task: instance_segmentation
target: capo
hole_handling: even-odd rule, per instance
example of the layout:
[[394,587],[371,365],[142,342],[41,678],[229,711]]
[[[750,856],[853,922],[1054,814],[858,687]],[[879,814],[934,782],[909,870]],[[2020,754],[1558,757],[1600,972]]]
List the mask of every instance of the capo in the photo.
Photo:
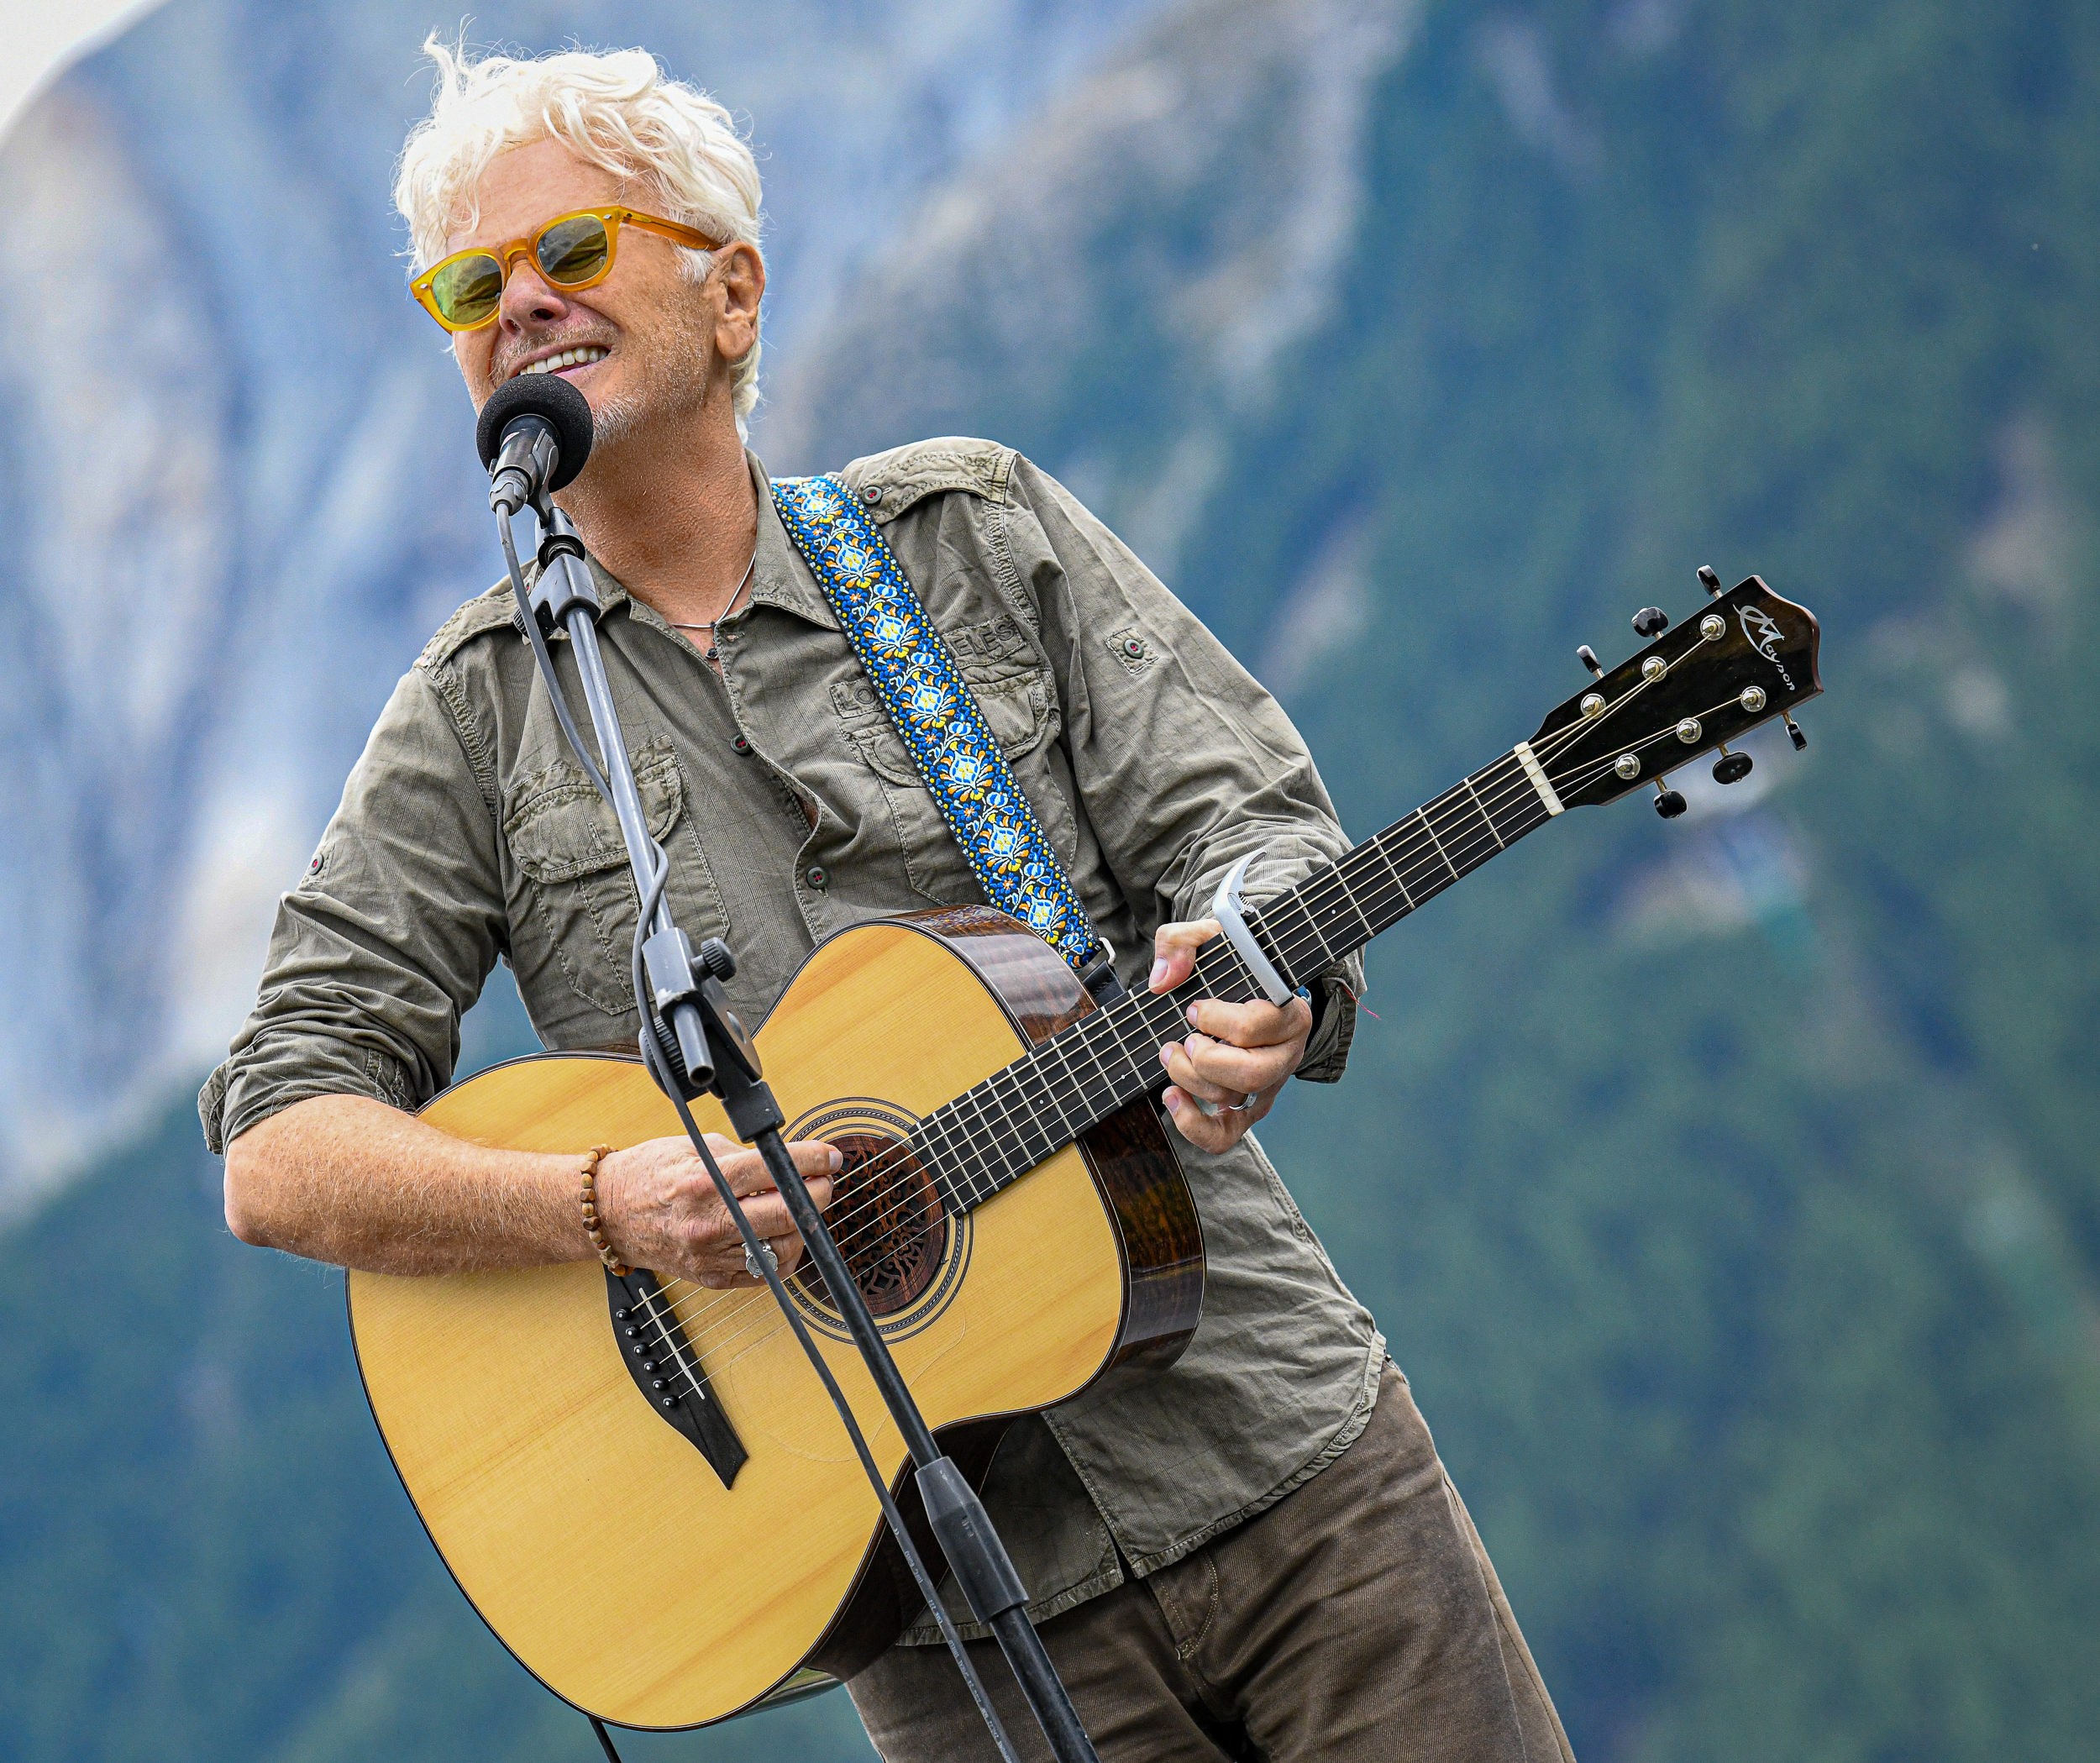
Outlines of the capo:
[[1246,872],[1257,853],[1252,853],[1239,859],[1219,885],[1212,902],[1211,915],[1220,923],[1224,935],[1236,950],[1259,989],[1273,1005],[1283,1009],[1295,994],[1258,944],[1246,921],[1240,889]]

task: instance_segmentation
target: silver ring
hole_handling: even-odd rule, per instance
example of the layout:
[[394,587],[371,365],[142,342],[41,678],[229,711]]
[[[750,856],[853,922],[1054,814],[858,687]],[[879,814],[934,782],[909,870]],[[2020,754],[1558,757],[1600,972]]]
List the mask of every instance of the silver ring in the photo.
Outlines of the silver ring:
[[1255,1105],[1259,1099],[1259,1092],[1250,1092],[1246,1094],[1242,1101],[1236,1104],[1228,1104],[1231,1111],[1247,1111]]

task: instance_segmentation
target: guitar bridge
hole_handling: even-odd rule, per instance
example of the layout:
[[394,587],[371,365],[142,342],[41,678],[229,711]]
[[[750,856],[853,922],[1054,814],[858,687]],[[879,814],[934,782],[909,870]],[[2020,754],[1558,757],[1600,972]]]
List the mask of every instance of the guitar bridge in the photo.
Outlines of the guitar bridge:
[[653,1409],[701,1453],[727,1489],[748,1456],[711,1388],[697,1355],[685,1339],[676,1317],[651,1272],[638,1267],[623,1277],[605,1272],[608,1303],[622,1362],[637,1388]]

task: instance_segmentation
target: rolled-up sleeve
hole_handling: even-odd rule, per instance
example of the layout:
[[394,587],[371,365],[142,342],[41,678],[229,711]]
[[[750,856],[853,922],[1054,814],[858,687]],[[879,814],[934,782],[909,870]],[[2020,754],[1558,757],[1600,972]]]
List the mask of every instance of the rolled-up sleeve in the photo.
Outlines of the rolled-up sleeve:
[[250,1126],[297,1101],[321,1094],[354,1094],[412,1110],[449,1083],[458,1055],[459,1022],[503,949],[507,927],[491,782],[470,755],[472,737],[456,721],[466,703],[448,668],[425,661],[402,677],[373,731],[304,879],[281,901],[256,1005],[198,1098],[205,1137],[215,1153]]
[[[1244,892],[1255,903],[1297,884],[1318,865],[1336,862],[1350,847],[1304,740],[1277,701],[1112,533],[1056,481],[1024,459],[1015,459],[1009,480],[1004,536],[1020,585],[1040,617],[1040,634],[1058,679],[1074,777],[1107,863],[1127,901],[1152,923],[1207,917],[1215,886],[1241,857],[1253,855]],[[1315,1082],[1338,1079],[1345,1064],[1363,976],[1358,954],[1313,980],[1317,1026],[1298,1075]]]

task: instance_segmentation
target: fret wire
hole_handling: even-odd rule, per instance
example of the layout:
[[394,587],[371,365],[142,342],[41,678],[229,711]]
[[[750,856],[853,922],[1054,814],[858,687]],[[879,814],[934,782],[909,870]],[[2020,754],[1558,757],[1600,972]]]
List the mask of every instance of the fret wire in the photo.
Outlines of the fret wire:
[[[924,1153],[936,1159],[937,1167],[950,1168],[951,1185],[967,1184],[967,1194],[958,1193],[964,1210],[981,1201],[979,1173],[983,1168],[983,1149],[965,1125],[960,1104],[969,1098],[967,1093],[922,1118],[914,1132]],[[977,1171],[970,1167],[973,1160],[979,1166]]]
[[1359,901],[1341,863],[1326,866],[1326,872],[1332,875],[1344,901],[1363,930],[1362,943],[1367,943],[1378,934]]
[[1401,899],[1404,909],[1394,919],[1415,910],[1415,903],[1392,858],[1387,842],[1398,832],[1398,823],[1371,842]]
[[1055,1141],[1052,1151],[1074,1140],[1089,1121],[1076,1121],[1058,1097],[1047,1060],[1030,1057],[1016,1062],[1010,1069],[1016,1073],[1016,1084],[1026,1096],[1028,1086],[1032,1085],[1037,1095],[1032,1103],[1038,1123],[1054,1120],[1055,1131],[1050,1135]]
[[1502,839],[1499,830],[1481,800],[1470,777],[1464,781],[1464,785],[1477,811],[1486,823],[1492,836],[1495,838],[1498,850],[1506,849],[1506,844]]
[[1034,1163],[1018,1161],[1018,1141],[1003,1104],[997,1094],[995,1073],[957,1099],[958,1103],[968,1103],[979,1124],[969,1131],[980,1173],[973,1177],[970,1203],[973,1208],[989,1199]]
[[[1469,779],[1463,779],[1437,800],[1446,820],[1446,831],[1451,848],[1456,850],[1462,867],[1457,871],[1462,876],[1501,849],[1499,837],[1478,802]],[[1480,842],[1480,833],[1469,824],[1475,818],[1487,829],[1488,837],[1495,842],[1495,848],[1476,856],[1470,854],[1470,847]]]
[[[1033,1168],[1056,1148],[1028,1107],[1019,1074],[1025,1066],[1018,1060],[985,1080],[989,1091],[1000,1105],[1005,1121],[1011,1126],[1021,1169]],[[1045,1149],[1037,1153],[1030,1143],[1032,1132],[1042,1137]]]
[[916,1123],[902,1141],[906,1157],[930,1170],[948,1210],[967,1209],[962,1190],[963,1170],[950,1167],[947,1160],[932,1140],[923,1130],[932,1118],[930,1115]]
[[[1372,839],[1344,858],[1341,867],[1346,870],[1352,866],[1362,872],[1357,884],[1371,902],[1372,910],[1365,916],[1374,925],[1374,933],[1389,927],[1410,910],[1410,903],[1384,850],[1382,836]],[[1382,869],[1384,879],[1378,879]]]
[[[1495,817],[1488,811],[1474,779],[1462,779],[1460,786],[1466,793],[1466,800],[1487,829],[1487,834],[1495,843],[1495,850],[1483,853],[1480,863],[1486,863],[1488,857],[1497,857],[1509,848],[1502,839],[1502,828],[1495,825]],[[1468,865],[1468,869],[1477,869],[1478,865]]]
[[990,1098],[981,1083],[959,1097],[953,1106],[958,1125],[966,1132],[979,1166],[972,1184],[983,1189],[979,1201],[996,1192],[1001,1174],[1009,1160],[999,1142],[1000,1121],[990,1111]]
[[1074,1027],[1074,1047],[1092,1062],[1104,1098],[1094,1119],[1105,1119],[1127,1100],[1131,1078],[1118,1076],[1103,1056],[1103,1043],[1109,1043],[1130,1063],[1130,1050],[1126,1046],[1126,1020],[1142,1015],[1135,992],[1083,1015]]
[[1015,1161],[1010,1125],[995,1090],[996,1074],[973,1087],[957,1100],[968,1102],[978,1118],[970,1136],[979,1145],[987,1197],[998,1191]]
[[[1111,1095],[1126,1095],[1126,1084],[1132,1079],[1143,1083],[1146,1074],[1131,1049],[1121,1018],[1126,1011],[1132,1026],[1147,1020],[1137,994],[1129,994],[1106,1010],[1090,1014],[1081,1024],[1089,1048],[1109,1084]],[[1120,1077],[1102,1054],[1105,1040],[1109,1050],[1131,1068],[1128,1079]]]
[[[1138,1051],[1139,1043],[1147,1049],[1156,1047],[1161,1035],[1159,1013],[1162,1006],[1171,1014],[1179,1010],[1168,995],[1133,991],[1099,1013],[1099,1029],[1089,1027],[1087,1038],[1089,1051],[1117,1107],[1123,1104],[1149,1084],[1157,1055]],[[1120,1068],[1128,1067],[1127,1076]]]
[[1541,807],[1537,791],[1513,751],[1476,775],[1485,781],[1492,773],[1501,773],[1490,787],[1488,813],[1500,835],[1504,814],[1520,821],[1514,837],[1521,837],[1537,823],[1525,817],[1530,808]]
[[[921,1122],[924,1152],[952,1182],[968,1183],[968,1204],[979,1204],[1158,1082],[1148,1060],[1132,1049],[1179,1038],[1186,1012],[1172,995],[1137,992],[1089,1013]],[[1352,916],[1368,941],[1495,853],[1469,853],[1480,833],[1464,830],[1468,808],[1500,851],[1541,822],[1541,814],[1525,811],[1514,778],[1494,775],[1518,761],[1509,753],[1248,914],[1250,926],[1289,976],[1325,970],[1336,963],[1336,936],[1352,953],[1357,946],[1345,919]],[[1198,952],[1192,974],[1199,994],[1239,1002],[1259,993],[1236,948],[1221,940]],[[1517,815],[1507,836],[1490,803]],[[1299,926],[1286,932],[1284,920],[1294,915]]]
[[1100,1065],[1088,1036],[1074,1035],[1059,1048],[1059,1056],[1079,1093],[1085,1116],[1089,1121],[1100,1120],[1116,1105],[1117,1088]]
[[[1294,987],[1303,976],[1322,971],[1333,963],[1333,954],[1306,900],[1300,885],[1274,898],[1265,905],[1259,921],[1276,923],[1272,944],[1281,962],[1286,983]],[[1310,938],[1310,946],[1300,942],[1294,932],[1286,932],[1280,915],[1294,911]]]
[[1094,1099],[1088,1093],[1082,1074],[1069,1062],[1069,1045],[1063,1030],[1041,1043],[1032,1051],[1034,1061],[1045,1074],[1045,1080],[1061,1113],[1068,1125],[1075,1119],[1094,1119]]
[[1088,1125],[1113,1111],[1119,1089],[1100,1063],[1085,1026],[1103,1013],[1097,1010],[1062,1031],[1047,1045],[1056,1047],[1058,1057],[1066,1068],[1082,1097]]
[[1418,809],[1415,817],[1421,821],[1452,880],[1458,879],[1459,873],[1452,863],[1441,840],[1438,837],[1434,825],[1430,821],[1425,811]]

